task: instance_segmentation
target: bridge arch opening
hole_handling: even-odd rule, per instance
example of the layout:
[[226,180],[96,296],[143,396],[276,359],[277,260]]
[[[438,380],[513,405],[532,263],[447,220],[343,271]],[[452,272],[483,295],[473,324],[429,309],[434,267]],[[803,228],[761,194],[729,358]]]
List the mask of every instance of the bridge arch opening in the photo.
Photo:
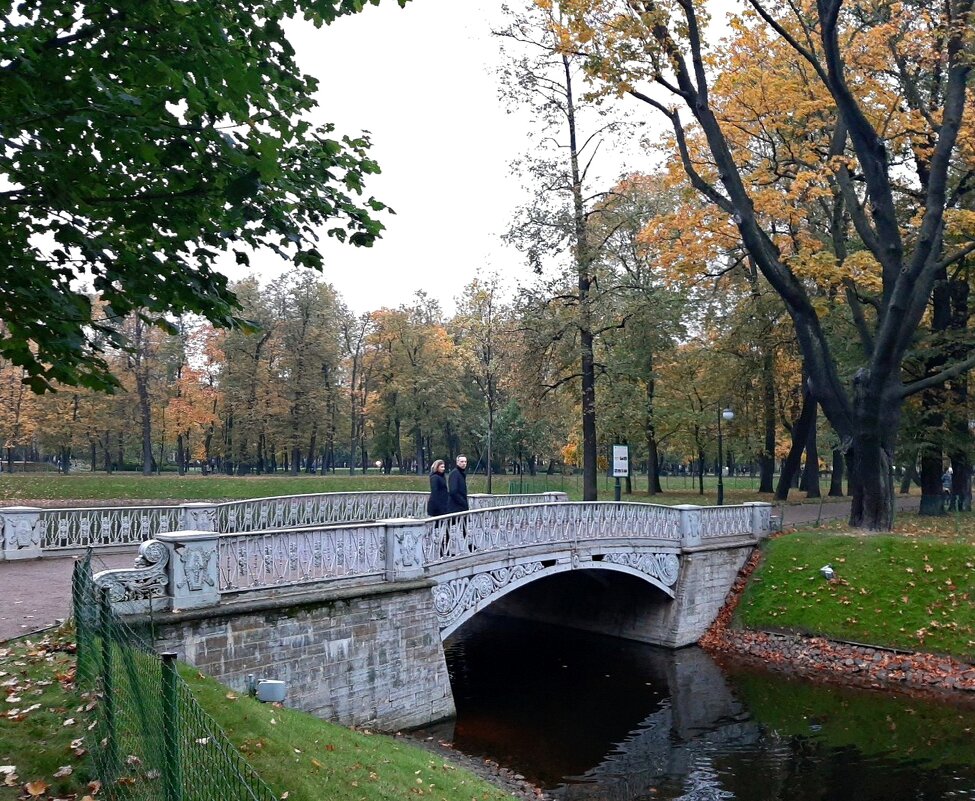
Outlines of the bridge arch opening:
[[595,567],[554,573],[538,577],[512,589],[475,610],[471,610],[444,632],[446,640],[455,632],[462,630],[466,623],[487,610],[494,619],[514,618],[544,623],[653,644],[665,644],[673,610],[673,599],[669,590],[641,576],[620,570]]

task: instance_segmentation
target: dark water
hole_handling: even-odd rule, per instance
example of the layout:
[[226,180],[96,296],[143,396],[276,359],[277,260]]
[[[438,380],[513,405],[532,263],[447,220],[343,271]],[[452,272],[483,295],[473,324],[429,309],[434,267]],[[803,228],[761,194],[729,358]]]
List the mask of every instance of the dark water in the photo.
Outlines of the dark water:
[[812,801],[822,799],[895,801],[975,798],[975,705],[925,702],[903,696],[828,687],[777,674],[719,665],[696,647],[673,651],[531,623],[481,616],[448,642],[448,658],[458,715],[453,725],[432,728],[428,732],[452,742],[463,753],[491,758],[548,790],[556,798],[569,800],[646,801],[668,799],[716,799]]

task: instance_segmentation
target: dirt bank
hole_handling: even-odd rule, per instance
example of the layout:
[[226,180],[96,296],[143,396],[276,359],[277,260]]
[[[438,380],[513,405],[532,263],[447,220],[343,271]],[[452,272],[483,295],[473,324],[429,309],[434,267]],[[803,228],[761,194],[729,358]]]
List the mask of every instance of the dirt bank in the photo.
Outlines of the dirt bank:
[[722,655],[758,662],[768,668],[805,675],[816,679],[872,688],[881,688],[914,693],[922,692],[959,694],[975,700],[975,666],[946,656],[893,650],[875,646],[832,641],[826,638],[800,634],[738,629],[730,627],[734,612],[751,575],[760,562],[761,554],[757,549],[739,575],[719,616],[699,644],[718,658]]

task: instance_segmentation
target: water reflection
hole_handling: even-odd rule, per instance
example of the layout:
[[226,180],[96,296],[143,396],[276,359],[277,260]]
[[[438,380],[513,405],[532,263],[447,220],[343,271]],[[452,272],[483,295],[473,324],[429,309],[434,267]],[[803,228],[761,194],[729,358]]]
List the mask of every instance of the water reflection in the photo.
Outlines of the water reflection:
[[893,801],[975,798],[975,710],[868,692],[823,687],[777,675],[719,665],[696,647],[674,652],[594,635],[482,615],[448,643],[447,651],[458,714],[455,722],[429,730],[465,753],[489,757],[529,778],[563,801],[641,801],[717,799],[815,801],[822,799],[855,799]]

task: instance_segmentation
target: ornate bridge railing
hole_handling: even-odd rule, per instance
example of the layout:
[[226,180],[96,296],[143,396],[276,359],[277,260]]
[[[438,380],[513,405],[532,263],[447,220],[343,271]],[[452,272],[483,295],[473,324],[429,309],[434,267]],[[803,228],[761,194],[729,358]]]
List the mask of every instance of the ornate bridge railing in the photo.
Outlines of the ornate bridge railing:
[[[385,580],[386,550],[385,526],[378,524],[360,524],[221,536],[216,539],[217,590],[221,593],[266,589],[354,577],[360,581]],[[205,555],[196,560],[202,568]]]
[[[458,557],[541,544],[557,544],[629,538],[661,540],[679,545],[681,540],[681,510],[677,507],[638,503],[585,502],[523,506],[493,510],[491,514],[452,515],[432,521],[423,532],[423,563],[430,567]],[[738,533],[750,532],[751,518],[746,525],[741,523]]]
[[[0,507],[0,559],[34,558],[49,552],[136,545],[164,533],[179,531],[212,531],[230,533],[401,517],[425,517],[426,492],[406,491],[328,493],[262,498],[221,503],[193,503],[178,505],[44,509],[29,507]],[[513,504],[547,503],[566,499],[564,492],[514,496],[472,495],[470,501],[473,509]]]
[[286,589],[325,583],[356,586],[454,574],[468,561],[512,560],[526,554],[543,559],[545,553],[578,554],[581,550],[609,547],[623,564],[627,553],[638,561],[650,547],[671,554],[740,538],[758,538],[768,533],[770,504],[759,503],[711,508],[606,502],[580,503],[565,502],[488,508],[432,519],[398,518],[369,523],[316,526],[226,534],[204,531],[165,533],[142,545],[135,569],[98,573],[97,582],[111,590],[111,596],[122,612],[133,613],[153,609],[185,609],[218,605],[223,597],[254,593],[254,599]]

